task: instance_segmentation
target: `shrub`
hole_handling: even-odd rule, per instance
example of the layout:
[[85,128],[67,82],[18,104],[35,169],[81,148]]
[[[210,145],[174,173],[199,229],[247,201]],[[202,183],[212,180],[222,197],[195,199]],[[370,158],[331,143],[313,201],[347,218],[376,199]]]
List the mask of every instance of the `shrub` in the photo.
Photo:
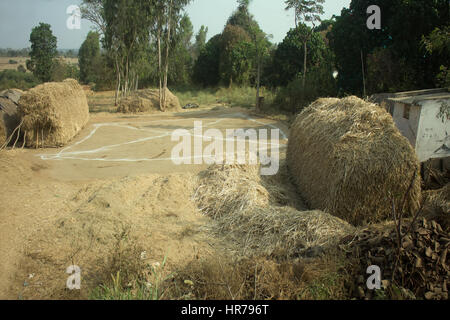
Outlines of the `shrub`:
[[282,110],[295,113],[300,111],[318,98],[321,97],[331,97],[337,95],[337,87],[336,82],[332,75],[332,72],[327,68],[313,67],[307,75],[304,91],[303,88],[303,82],[301,75],[292,81],[285,87],[279,89],[273,104]]
[[39,84],[40,82],[33,74],[29,73],[25,73],[15,70],[5,70],[0,73],[0,90],[10,89],[11,88],[15,88],[25,90],[29,89]]

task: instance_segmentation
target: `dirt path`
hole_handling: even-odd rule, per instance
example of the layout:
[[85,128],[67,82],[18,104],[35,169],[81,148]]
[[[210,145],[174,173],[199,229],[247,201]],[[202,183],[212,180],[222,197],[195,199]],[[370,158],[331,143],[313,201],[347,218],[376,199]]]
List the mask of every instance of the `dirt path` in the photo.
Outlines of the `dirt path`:
[[[0,159],[0,299],[60,297],[55,292],[64,290],[65,269],[69,258],[73,259],[73,252],[80,252],[80,263],[89,264],[110,249],[115,229],[120,224],[131,226],[135,237],[155,261],[170,251],[174,263],[180,263],[200,251],[208,250],[214,239],[209,239],[200,229],[206,222],[189,200],[189,191],[195,181],[197,173],[205,169],[208,165],[175,165],[171,159],[172,148],[179,142],[170,141],[173,130],[184,129],[193,133],[194,123],[200,121],[205,129],[220,129],[226,139],[226,129],[281,129],[280,146],[285,148],[287,128],[271,120],[251,117],[245,110],[235,108],[218,111],[202,111],[163,115],[127,116],[112,114],[93,114],[90,122],[68,147],[57,149],[1,151]],[[97,270],[88,270],[92,276]]]

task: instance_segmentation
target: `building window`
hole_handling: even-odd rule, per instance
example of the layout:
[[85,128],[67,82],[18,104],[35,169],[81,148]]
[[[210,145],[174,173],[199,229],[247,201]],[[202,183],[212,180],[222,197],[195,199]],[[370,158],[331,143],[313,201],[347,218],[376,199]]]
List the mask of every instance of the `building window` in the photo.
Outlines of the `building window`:
[[403,117],[406,119],[410,119],[410,105],[404,105],[404,112]]

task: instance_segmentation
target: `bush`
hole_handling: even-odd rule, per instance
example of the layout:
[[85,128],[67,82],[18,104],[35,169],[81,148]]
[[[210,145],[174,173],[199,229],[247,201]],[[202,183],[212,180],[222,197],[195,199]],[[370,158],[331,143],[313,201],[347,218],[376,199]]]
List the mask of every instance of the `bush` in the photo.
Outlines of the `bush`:
[[22,73],[26,73],[26,69],[23,65],[19,65],[17,68],[17,72],[18,71]]
[[11,88],[15,88],[23,90],[27,90],[39,84],[40,82],[33,74],[29,73],[24,73],[19,71],[13,70],[5,70],[0,73],[0,90],[10,89]]
[[76,64],[71,64],[66,62],[62,59],[55,59],[52,68],[52,75],[51,80],[53,81],[60,82],[68,78],[79,80],[79,70]]
[[18,61],[11,59],[9,60],[9,64],[18,64]]
[[300,111],[318,98],[321,97],[331,97],[337,95],[337,85],[335,79],[333,78],[331,70],[327,68],[313,67],[307,75],[304,91],[303,88],[303,80],[301,75],[292,81],[285,87],[279,89],[274,102],[275,106],[284,111],[296,113]]

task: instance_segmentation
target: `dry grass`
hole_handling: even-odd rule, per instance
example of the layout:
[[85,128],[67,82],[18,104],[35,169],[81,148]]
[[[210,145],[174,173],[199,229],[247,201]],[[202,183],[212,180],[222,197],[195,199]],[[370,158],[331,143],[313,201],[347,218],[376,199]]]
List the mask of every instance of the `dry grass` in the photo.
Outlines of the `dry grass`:
[[84,91],[77,81],[72,79],[69,79],[62,82],[56,83],[46,83],[29,90],[21,96],[19,103],[18,113],[23,122],[23,130],[25,134],[26,145],[29,147],[57,147],[65,145],[85,126],[89,119],[89,109]]
[[176,273],[171,285],[167,290],[167,296],[177,299],[222,300],[327,300],[334,299],[341,300],[349,298],[345,286],[348,280],[345,270],[342,268],[344,264],[342,256],[336,253],[325,257],[310,259],[301,259],[279,262],[263,257],[257,257],[237,259],[225,256],[213,256],[191,261],[187,266]]
[[230,165],[222,166],[216,165],[205,171],[200,174],[201,183],[195,192],[194,197],[201,211],[207,215],[216,219],[237,211],[246,213],[249,209],[257,207],[264,207],[269,205],[269,199],[270,195],[266,188],[262,186],[259,174],[260,167],[249,165]]
[[356,97],[349,97],[342,99],[319,99],[298,115],[291,129],[287,157],[289,168],[300,192],[311,207],[329,212],[355,225],[380,221],[388,217],[391,212],[392,200],[398,210],[402,205],[404,196],[415,174],[415,179],[405,205],[404,212],[416,212],[421,199],[419,164],[414,151],[407,139],[396,128],[391,116],[382,108],[374,104],[368,103]]
[[199,185],[194,195],[197,204],[202,212],[215,220],[212,230],[218,235],[235,244],[238,249],[238,254],[243,256],[264,255],[280,258],[287,258],[297,256],[320,247],[319,251],[329,247],[341,238],[355,231],[348,223],[321,211],[299,211],[290,207],[284,207],[287,203],[286,199],[289,192],[284,186],[272,180],[269,184],[264,183],[259,176],[259,166],[241,165],[228,165],[224,166],[213,166],[201,174]]

